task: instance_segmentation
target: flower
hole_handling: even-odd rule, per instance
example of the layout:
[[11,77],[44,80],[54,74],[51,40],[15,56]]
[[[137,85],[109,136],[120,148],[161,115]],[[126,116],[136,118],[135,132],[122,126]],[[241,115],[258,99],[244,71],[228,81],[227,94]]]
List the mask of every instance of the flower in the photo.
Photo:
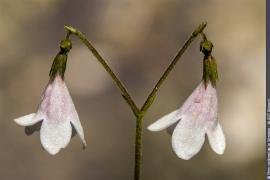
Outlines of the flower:
[[[40,133],[40,137],[41,143],[45,150],[49,153],[53,155],[58,153],[61,148],[65,148],[68,144],[71,138],[72,134],[72,129],[74,128],[82,141],[84,146],[86,146],[83,129],[80,122],[78,115],[72,100],[65,83],[58,73],[53,80],[49,82],[46,89],[43,94],[41,102],[38,109],[37,113],[33,113],[13,120],[18,124],[22,126],[30,127],[41,122]],[[38,129],[37,125],[34,130]],[[31,128],[27,129],[31,131]]]
[[202,81],[198,86],[188,98],[180,109],[174,111],[166,115],[148,127],[149,131],[159,131],[167,128],[167,129],[172,135],[172,146],[174,151],[178,157],[183,159],[188,160],[198,153],[202,147],[205,140],[205,134],[207,134],[210,145],[213,150],[218,154],[223,154],[225,149],[225,139],[222,128],[218,121],[218,113],[217,94],[215,86],[209,81],[208,82]]
[[60,51],[56,56],[54,60],[49,74],[50,78],[48,85],[43,94],[42,99],[37,112],[13,120],[18,124],[22,126],[26,126],[25,130],[26,134],[32,134],[35,130],[40,130],[40,137],[41,143],[45,150],[49,153],[53,155],[57,154],[61,148],[65,148],[69,143],[72,136],[76,133],[78,134],[85,148],[86,146],[86,142],[84,138],[84,133],[76,110],[71,97],[64,81],[64,76],[68,54],[72,47],[72,43],[67,35],[66,39],[62,40],[60,44]]

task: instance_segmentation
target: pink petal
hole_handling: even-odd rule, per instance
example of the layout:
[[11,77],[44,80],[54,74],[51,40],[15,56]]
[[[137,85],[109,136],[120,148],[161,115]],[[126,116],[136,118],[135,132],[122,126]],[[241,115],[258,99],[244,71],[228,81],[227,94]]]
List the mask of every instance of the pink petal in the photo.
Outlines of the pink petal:
[[217,104],[217,95],[215,87],[213,87],[211,83],[208,83],[206,89],[203,82],[202,81],[185,102],[181,108],[182,113],[183,115],[194,116],[194,119],[196,119],[198,124],[202,126],[204,126],[205,130],[209,128],[210,127],[216,126],[217,122],[218,109]]
[[61,78],[60,76],[56,76],[54,81],[49,84],[44,94],[43,100],[40,106],[39,111],[47,117],[46,120],[51,121],[66,121],[71,122],[74,127],[74,128],[85,146],[86,146],[86,142],[84,138],[84,133],[78,115],[71,97],[67,88],[64,82]]
[[216,89],[211,86],[213,85],[208,85],[208,89],[207,93],[209,97],[210,95],[209,100],[210,98],[209,112],[206,118],[208,126],[207,128],[211,128],[216,126],[218,122],[218,102]]

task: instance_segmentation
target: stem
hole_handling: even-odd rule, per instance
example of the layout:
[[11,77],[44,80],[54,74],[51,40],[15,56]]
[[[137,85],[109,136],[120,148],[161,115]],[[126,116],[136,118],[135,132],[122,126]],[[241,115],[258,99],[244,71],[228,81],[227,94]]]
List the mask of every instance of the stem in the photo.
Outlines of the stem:
[[[160,87],[181,57],[186,50],[193,41],[198,35],[202,33],[207,24],[202,22],[193,32],[172,61],[156,84],[151,92],[147,98],[141,109],[139,109],[129,94],[124,86],[105,61],[97,51],[82,33],[76,29],[70,26],[64,26],[67,31],[67,38],[69,38],[70,34],[76,35],[88,48],[102,65],[109,74],[116,84],[122,93],[123,98],[124,98],[132,110],[136,118],[136,126],[135,149],[135,157],[134,176],[134,180],[140,180],[141,178],[142,155],[142,132],[143,118],[146,112],[149,108],[153,102],[158,91]],[[205,34],[202,34],[202,37],[205,38]]]
[[205,33],[203,32],[200,33],[203,40],[206,41],[207,41],[207,38]]
[[203,22],[205,23],[201,23],[193,32],[188,39],[184,44],[171,63],[167,68],[161,77],[158,81],[149,95],[146,100],[141,109],[142,112],[145,113],[151,105],[154,100],[155,97],[157,92],[162,84],[168,76],[176,64],[189,46],[198,35],[203,32],[204,28],[206,27],[207,23]]
[[143,118],[143,116],[138,116],[136,120],[136,129],[135,146],[135,158],[134,175],[134,180],[140,180],[141,176],[142,157],[142,128],[143,122],[142,124]]
[[122,93],[123,98],[124,98],[132,110],[135,116],[136,116],[137,118],[140,113],[139,109],[133,100],[124,86],[118,78],[114,73],[106,62],[101,56],[98,52],[93,46],[90,42],[85,36],[85,35],[76,29],[70,26],[64,25],[66,26],[64,26],[68,33],[68,34],[70,33],[76,35],[87,47],[97,59],[108,73],[114,81]]

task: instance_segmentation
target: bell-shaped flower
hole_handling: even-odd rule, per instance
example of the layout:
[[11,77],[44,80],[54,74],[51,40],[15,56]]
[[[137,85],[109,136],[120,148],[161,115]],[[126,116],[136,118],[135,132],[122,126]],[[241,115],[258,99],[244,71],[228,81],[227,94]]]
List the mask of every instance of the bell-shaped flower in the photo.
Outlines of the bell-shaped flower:
[[[40,130],[40,137],[41,143],[44,148],[48,152],[53,155],[59,152],[61,148],[65,148],[70,141],[72,134],[72,130],[76,131],[83,143],[85,147],[86,145],[83,129],[80,122],[78,115],[72,100],[65,83],[60,75],[56,75],[54,80],[50,81],[46,89],[43,94],[41,102],[36,113],[34,113],[15,119],[15,122],[20,125],[28,127],[28,132],[32,128],[36,128],[33,130]],[[41,125],[41,127],[37,125],[37,124]]]
[[61,41],[60,46],[60,52],[56,56],[53,62],[50,72],[50,80],[43,94],[41,102],[36,113],[33,113],[13,120],[18,124],[26,127],[25,130],[26,134],[32,134],[35,130],[40,130],[40,137],[41,143],[44,149],[49,153],[53,155],[58,153],[61,149],[66,147],[69,143],[72,136],[77,133],[79,136],[85,148],[86,146],[86,142],[84,138],[84,133],[76,110],[71,97],[64,81],[64,75],[66,67],[67,57],[68,53],[72,47],[71,41],[67,38],[67,39]]
[[187,160],[191,158],[199,152],[203,145],[205,140],[205,135],[207,134],[210,145],[213,150],[218,154],[223,154],[225,149],[225,139],[222,128],[218,121],[218,105],[217,94],[215,86],[209,81],[205,84],[203,80],[188,98],[180,109],[174,111],[166,115],[148,127],[149,131],[158,131],[166,129],[171,133],[172,137],[172,146],[174,151],[180,159],[181,158]]

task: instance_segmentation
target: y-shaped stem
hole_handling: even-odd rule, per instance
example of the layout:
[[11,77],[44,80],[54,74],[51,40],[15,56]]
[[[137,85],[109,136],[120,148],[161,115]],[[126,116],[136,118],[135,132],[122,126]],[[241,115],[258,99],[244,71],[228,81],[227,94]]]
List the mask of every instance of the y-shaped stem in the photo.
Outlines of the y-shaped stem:
[[129,94],[124,86],[114,73],[106,62],[97,51],[93,46],[81,32],[74,28],[70,26],[64,26],[68,33],[67,37],[71,34],[76,35],[88,48],[102,65],[112,78],[122,93],[123,98],[124,98],[132,110],[136,118],[136,126],[135,149],[135,157],[134,176],[134,180],[140,180],[141,178],[142,153],[142,131],[143,119],[146,112],[154,101],[156,94],[161,86],[183,54],[189,46],[198,35],[202,33],[207,24],[202,22],[193,32],[177,54],[156,84],[143,105],[140,109],[137,106]]

